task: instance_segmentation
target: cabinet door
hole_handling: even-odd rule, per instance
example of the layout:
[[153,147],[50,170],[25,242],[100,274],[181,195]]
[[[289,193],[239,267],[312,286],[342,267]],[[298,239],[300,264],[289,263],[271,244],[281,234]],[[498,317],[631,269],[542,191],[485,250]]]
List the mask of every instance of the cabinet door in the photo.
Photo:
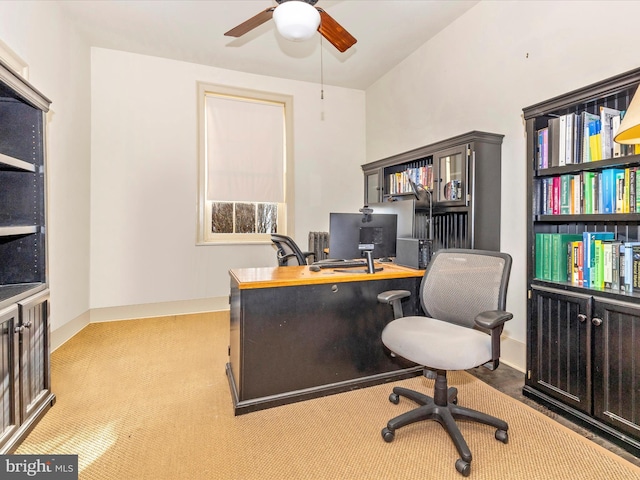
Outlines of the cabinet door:
[[15,305],[0,311],[0,379],[2,387],[0,391],[0,451],[17,428],[20,422],[19,408],[18,359],[18,336],[16,329],[18,322],[18,309]]
[[50,383],[49,352],[49,291],[46,290],[19,303],[20,315],[19,331],[21,331],[20,354],[21,409],[22,421],[24,421],[29,417],[45,403],[49,401]]
[[467,205],[468,175],[467,147],[466,144],[458,147],[445,150],[439,152],[434,155],[434,162],[437,166],[437,177],[436,196],[435,200],[439,203],[449,205]]
[[591,329],[590,314],[592,301],[591,296],[578,294],[568,294],[564,291],[544,287],[532,286],[532,297],[530,301],[531,315],[529,330],[528,375],[527,384],[588,414],[591,409],[590,344]]
[[620,301],[596,299],[594,303],[593,329],[594,343],[593,381],[594,399],[594,416],[622,431],[640,439],[640,367],[640,312],[638,305]]
[[365,193],[364,204],[366,205],[378,203],[382,203],[383,191],[381,184],[382,176],[380,168],[370,171],[365,171],[364,175],[365,181]]

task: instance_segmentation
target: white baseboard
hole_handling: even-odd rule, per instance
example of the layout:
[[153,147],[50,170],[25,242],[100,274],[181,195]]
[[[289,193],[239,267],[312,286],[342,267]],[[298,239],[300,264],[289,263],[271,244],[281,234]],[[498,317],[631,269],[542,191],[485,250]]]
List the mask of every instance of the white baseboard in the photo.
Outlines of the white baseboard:
[[134,305],[91,309],[90,322],[95,323],[110,321],[155,317],[179,315],[217,311],[229,310],[229,298],[225,296],[182,301]]
[[500,362],[510,366],[511,367],[524,373],[526,370],[526,347],[525,343],[506,337],[501,338],[501,353]]
[[50,343],[51,351],[55,350],[65,343],[84,328],[90,323],[90,311],[86,311],[81,315],[57,328],[51,331]]
[[168,316],[229,310],[229,298],[225,296],[192,300],[123,306],[92,309],[75,318],[52,331],[50,340],[51,350],[54,351],[84,328],[90,323]]

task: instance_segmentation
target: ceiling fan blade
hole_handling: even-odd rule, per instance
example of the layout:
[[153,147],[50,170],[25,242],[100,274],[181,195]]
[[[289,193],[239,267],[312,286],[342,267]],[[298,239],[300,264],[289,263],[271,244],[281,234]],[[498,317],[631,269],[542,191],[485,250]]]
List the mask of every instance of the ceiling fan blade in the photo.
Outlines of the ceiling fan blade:
[[341,52],[345,51],[358,41],[327,13],[323,9],[316,7],[320,14],[321,18],[321,22],[318,31]]
[[261,25],[271,19],[274,11],[276,7],[270,7],[244,22],[233,28],[224,34],[226,36],[239,37],[247,33],[257,27]]

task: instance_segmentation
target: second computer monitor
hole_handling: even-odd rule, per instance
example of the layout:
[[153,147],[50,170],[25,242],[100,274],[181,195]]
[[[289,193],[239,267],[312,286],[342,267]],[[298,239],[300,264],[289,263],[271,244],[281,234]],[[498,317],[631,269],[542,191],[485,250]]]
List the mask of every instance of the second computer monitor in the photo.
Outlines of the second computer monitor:
[[373,245],[372,257],[377,259],[395,257],[396,253],[397,225],[397,214],[375,214],[367,215],[351,213],[330,213],[329,257],[335,259],[352,259],[366,256],[359,245]]

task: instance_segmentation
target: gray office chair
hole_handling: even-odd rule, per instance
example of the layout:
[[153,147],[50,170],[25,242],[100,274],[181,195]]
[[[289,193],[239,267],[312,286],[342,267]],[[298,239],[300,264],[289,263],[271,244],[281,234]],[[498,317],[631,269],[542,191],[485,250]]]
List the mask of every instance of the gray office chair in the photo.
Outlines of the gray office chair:
[[314,256],[313,252],[303,252],[292,238],[284,235],[276,234],[271,234],[271,240],[276,247],[278,264],[279,266],[302,265],[308,265],[308,258]]
[[471,452],[454,419],[470,420],[496,427],[495,439],[508,443],[507,423],[495,417],[457,405],[457,389],[447,385],[447,370],[464,370],[483,365],[492,370],[498,367],[500,354],[500,336],[505,322],[514,316],[504,310],[512,260],[508,254],[481,250],[445,249],[435,253],[423,277],[420,290],[421,303],[425,316],[403,316],[401,301],[411,294],[407,291],[398,290],[380,293],[378,300],[393,306],[394,318],[382,331],[382,342],[394,354],[436,372],[433,398],[403,387],[395,387],[388,400],[398,405],[400,396],[410,399],[421,406],[390,420],[381,433],[385,441],[392,442],[397,428],[429,418],[438,421],[448,433],[455,445],[461,458],[456,461],[455,468],[464,476],[470,475]]

